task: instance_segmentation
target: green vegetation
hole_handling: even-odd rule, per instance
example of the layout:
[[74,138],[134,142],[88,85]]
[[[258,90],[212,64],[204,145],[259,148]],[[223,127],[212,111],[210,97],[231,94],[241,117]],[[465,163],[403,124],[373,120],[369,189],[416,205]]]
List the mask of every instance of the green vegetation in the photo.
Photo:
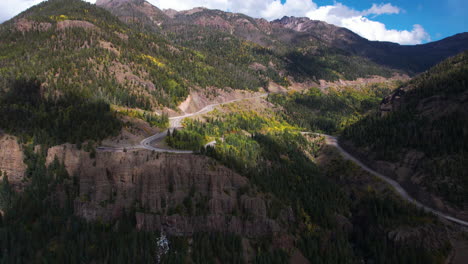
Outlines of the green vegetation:
[[[227,135],[224,140],[227,141],[234,141],[240,138],[248,138],[248,136],[258,132],[276,132],[280,131],[293,130],[297,131],[298,129],[279,119],[272,117],[264,117],[255,112],[243,112],[226,115],[214,112],[214,116],[209,118],[206,122],[196,120],[186,119],[183,124],[185,129],[179,131],[175,130],[166,140],[170,146],[181,149],[189,149],[197,151],[207,143],[217,138],[219,139]],[[218,146],[223,146],[223,144],[218,144]]]
[[[280,119],[269,117],[253,112],[241,112],[226,114],[215,113],[214,116],[206,116],[207,122],[185,120],[185,129],[177,132],[170,140],[185,140],[178,134],[195,135],[190,141],[195,145],[197,139],[218,139],[215,148],[202,149],[202,153],[212,157],[249,178],[252,183],[263,193],[270,193],[282,201],[278,206],[283,207],[288,205],[292,207],[298,223],[291,227],[291,231],[298,236],[297,246],[309,260],[315,263],[359,263],[359,258],[380,263],[417,263],[421,258],[428,263],[439,263],[448,252],[446,248],[439,248],[431,252],[418,243],[408,246],[402,246],[388,238],[388,232],[400,226],[419,224],[424,225],[435,221],[429,215],[408,205],[389,197],[382,197],[374,192],[369,192],[359,199],[353,198],[345,192],[349,187],[333,179],[356,172],[349,163],[338,161],[328,169],[319,167],[311,160],[318,155],[323,144],[323,138],[318,136],[302,136],[295,127]],[[337,215],[348,218],[355,227],[352,232],[342,232]],[[269,208],[271,216],[275,217],[274,208]],[[267,261],[263,257],[259,255],[259,261]],[[197,146],[205,144],[205,140]]]
[[270,101],[283,107],[285,111],[284,116],[286,120],[303,128],[307,131],[312,131],[330,134],[335,134],[340,132],[345,128],[361,119],[371,110],[375,109],[379,104],[382,98],[390,92],[398,83],[377,83],[379,84],[364,85],[361,87],[352,87],[328,88],[323,91],[317,88],[313,88],[301,93],[297,92],[286,95],[276,94],[268,96]]
[[[18,17],[50,24],[50,28],[42,30],[32,30],[24,33],[16,29],[15,21],[10,21],[0,27],[0,72],[4,77],[16,79],[20,74],[29,78],[36,77],[44,81],[45,92],[54,95],[71,91],[83,97],[101,99],[112,104],[149,110],[160,105],[174,107],[188,96],[188,86],[198,86],[202,87],[213,86],[223,88],[227,86],[238,89],[256,89],[264,85],[256,76],[247,75],[242,71],[232,71],[236,67],[217,57],[215,62],[210,57],[186,48],[174,46],[163,36],[156,33],[143,32],[124,24],[105,10],[79,0],[52,0],[40,4],[23,13]],[[59,23],[66,19],[90,22],[96,27],[79,24],[65,29],[59,29]],[[239,72],[236,76],[224,72]]]
[[[0,27],[0,126],[5,132],[19,136],[25,154],[26,174],[24,190],[16,192],[5,173],[1,172],[0,195],[0,263],[55,263],[155,263],[157,234],[136,230],[136,207],[124,212],[118,220],[90,222],[77,218],[75,204],[80,194],[78,177],[69,174],[57,158],[49,165],[45,164],[48,147],[67,142],[79,144],[89,141],[85,147],[94,157],[93,142],[117,134],[122,125],[115,112],[143,120],[153,126],[168,127],[168,115],[152,115],[153,108],[165,106],[174,107],[187,97],[190,87],[228,87],[253,90],[268,86],[269,80],[287,86],[293,81],[351,79],[372,74],[389,75],[391,71],[361,58],[325,46],[317,42],[298,38],[294,48],[274,38],[267,40],[273,46],[266,48],[226,32],[186,24],[170,23],[161,27],[161,31],[145,31],[135,25],[126,25],[106,11],[78,0],[49,0],[23,13],[18,17],[46,24],[26,32],[19,31],[13,20]],[[165,140],[173,148],[190,149],[208,156],[248,178],[251,185],[242,188],[237,195],[252,192],[272,199],[267,205],[267,217],[284,222],[285,233],[292,238],[292,244],[312,263],[442,263],[450,248],[444,238],[434,238],[434,232],[424,232],[409,244],[393,239],[390,234],[401,228],[430,227],[438,223],[435,217],[397,199],[392,194],[375,192],[372,188],[345,182],[363,173],[349,162],[334,158],[325,168],[316,160],[322,154],[324,137],[300,134],[301,129],[329,133],[343,133],[343,137],[371,150],[381,159],[401,160],[403,151],[409,148],[424,152],[431,160],[421,165],[431,178],[427,186],[459,206],[466,203],[468,151],[468,120],[462,107],[437,118],[420,112],[420,101],[439,95],[448,100],[465,99],[468,53],[436,66],[436,68],[412,81],[402,109],[383,118],[371,113],[387,93],[400,84],[377,84],[353,88],[328,89],[324,92],[314,88],[306,92],[270,96],[269,100],[285,110],[284,114],[237,110],[229,114],[214,112],[203,121],[185,120],[184,129],[171,132]],[[251,244],[253,263],[286,263],[292,253],[274,245],[272,237],[248,239],[233,234],[215,233],[196,233],[191,237],[169,237],[171,251],[161,259],[165,263],[244,263],[244,238]],[[204,216],[210,207],[210,197],[194,197],[194,190],[180,204],[167,209],[167,215]],[[443,241],[427,248],[425,239]],[[64,29],[63,21],[82,21]],[[203,147],[215,139],[216,147]],[[174,184],[170,183],[169,191],[174,192]],[[204,10],[193,15],[206,15]]]
[[[362,57],[355,56],[342,50],[336,49],[318,40],[312,40],[303,33],[299,33],[291,40],[290,32],[276,29],[268,33],[263,32],[262,26],[250,17],[240,14],[231,15],[215,10],[204,10],[192,14],[179,16],[163,24],[161,28],[170,39],[178,44],[198,51],[212,61],[211,65],[218,65],[235,76],[243,77],[239,82],[244,83],[246,79],[265,85],[268,80],[288,87],[292,80],[288,77],[292,77],[296,81],[353,79],[375,75],[391,77],[394,70],[381,66]],[[218,21],[212,25],[198,26],[196,22],[211,19],[216,16],[225,21]],[[252,25],[246,26],[239,26],[239,20],[247,21]],[[223,60],[229,63],[227,68],[222,64]],[[233,30],[228,26],[233,26]]]
[[169,126],[169,118],[167,114],[165,113],[161,114],[161,115],[153,113],[154,112],[145,111],[137,109],[133,109],[114,107],[114,109],[117,113],[134,118],[136,118],[144,121],[148,123],[151,127],[168,128]]
[[[44,93],[55,96],[71,92],[87,99],[98,99],[114,105],[151,110],[157,107],[168,106],[174,108],[189,95],[189,87],[211,87],[256,90],[261,87],[267,88],[270,80],[285,86],[290,84],[289,76],[293,76],[296,81],[316,79],[336,80],[340,78],[352,79],[377,74],[388,75],[391,71],[360,58],[348,56],[339,51],[331,50],[321,46],[317,51],[310,47],[311,43],[302,43],[303,48],[293,50],[283,43],[273,49],[267,48],[225,32],[188,24],[167,23],[162,31],[146,31],[135,25],[125,24],[105,10],[79,0],[51,0],[42,3],[19,15],[16,19],[27,19],[20,22],[14,19],[0,26],[0,74],[6,79],[16,79],[22,76],[29,78],[38,78],[44,82]],[[28,31],[28,26],[19,27],[18,23],[30,23],[32,28]],[[44,26],[33,27],[34,22],[42,22]],[[306,49],[313,49],[315,53]]]
[[[32,145],[27,145],[25,149],[25,162],[28,166],[27,176],[30,183],[22,193],[14,193],[11,207],[5,211],[4,217],[0,219],[0,246],[2,250],[0,257],[1,263],[15,263],[19,260],[30,263],[46,262],[63,263],[89,263],[93,261],[103,262],[126,263],[137,261],[141,263],[148,263],[153,260],[154,244],[151,234],[138,232],[133,228],[134,222],[130,216],[123,216],[118,222],[117,229],[112,225],[107,224],[87,223],[73,215],[74,201],[79,192],[79,182],[68,174],[62,165],[56,159],[49,167],[45,167],[46,148],[40,148],[44,151],[35,152]],[[3,183],[0,188],[4,189]]]
[[[15,263],[19,260],[29,263],[133,263],[156,263],[156,240],[160,232],[146,232],[136,230],[135,211],[131,210],[123,213],[117,221],[108,221],[88,222],[74,215],[74,204],[79,195],[79,179],[69,175],[62,164],[56,159],[46,168],[45,163],[47,148],[40,148],[41,151],[34,151],[34,144],[24,145],[27,168],[26,176],[29,183],[22,192],[14,192],[5,175],[0,183],[0,209],[5,213],[0,215],[0,263]],[[196,233],[192,239],[190,253],[188,249],[189,237],[169,237],[170,252],[162,257],[162,263],[225,263],[243,263],[241,237],[236,235],[216,233]]]
[[33,139],[37,142],[51,146],[68,142],[73,143],[80,143],[86,140],[92,140],[99,141],[110,135],[115,135],[120,131],[121,123],[110,109],[109,105],[99,100],[87,100],[73,94],[66,94],[56,99],[42,95],[40,82],[34,79],[30,80],[19,79],[14,81],[4,95],[0,97],[0,127],[9,133],[19,136],[23,142],[28,142]]
[[[404,102],[399,109],[383,117],[376,113],[349,127],[343,132],[343,139],[350,140],[359,147],[368,148],[375,154],[377,159],[393,161],[402,160],[408,151],[412,149],[424,153],[425,158],[420,165],[421,172],[428,176],[422,183],[434,192],[444,197],[455,205],[464,206],[468,201],[467,191],[468,187],[468,119],[463,102],[459,100],[468,89],[468,53],[465,52],[442,63],[411,81],[408,85],[411,89],[404,95]],[[433,109],[426,109],[421,102],[425,102]],[[439,104],[430,102],[441,102]]]

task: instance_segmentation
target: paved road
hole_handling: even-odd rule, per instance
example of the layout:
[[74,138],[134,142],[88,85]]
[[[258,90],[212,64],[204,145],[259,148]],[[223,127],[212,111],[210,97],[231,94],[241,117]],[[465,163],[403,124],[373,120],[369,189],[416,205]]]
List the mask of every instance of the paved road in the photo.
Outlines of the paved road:
[[[267,97],[269,93],[265,93],[260,95],[252,97],[245,98],[232,100],[222,103],[211,104],[206,106],[202,109],[197,112],[169,118],[170,128],[160,133],[156,134],[141,141],[140,145],[133,146],[124,148],[120,147],[119,148],[107,147],[98,147],[97,150],[103,152],[123,152],[126,150],[143,149],[147,149],[153,151],[166,153],[187,154],[191,154],[194,152],[192,151],[177,150],[171,149],[166,149],[154,147],[154,143],[162,141],[167,135],[168,130],[172,131],[176,128],[182,128],[182,121],[186,118],[202,114],[208,113],[214,110],[216,106],[224,105],[233,103],[245,100],[249,100],[257,98]],[[206,145],[210,145],[214,146],[215,142],[211,142]]]
[[[329,135],[323,135],[326,139],[326,144],[336,147],[344,158],[352,161],[366,171],[391,185],[396,192],[405,200],[417,206],[442,218],[466,227],[468,227],[468,222],[450,216],[426,206],[422,204],[410,196],[396,181],[373,170],[351,155],[340,146],[337,138]],[[169,153],[186,154],[190,154],[194,151],[173,150],[158,148],[153,146],[153,143],[162,141],[167,135],[167,129],[165,131],[144,139],[139,146],[136,146],[125,148],[126,150],[137,149],[147,149],[152,151]],[[170,130],[181,127],[182,120],[189,117],[210,112],[214,110],[216,106],[223,105],[245,100],[269,96],[266,93],[261,95],[253,97],[233,100],[227,102],[209,105],[197,112],[170,118]],[[124,148],[113,148],[99,147],[98,150],[102,151],[123,152]],[[215,146],[216,141],[212,141],[205,145],[207,146]],[[302,132],[302,134],[316,134],[318,133]]]
[[[171,153],[182,154],[192,154],[193,152],[194,151],[190,151],[167,149],[158,148],[153,146],[154,143],[162,141],[167,136],[168,130],[165,130],[165,131],[152,136],[147,138],[142,141],[141,141],[140,145],[144,148],[152,151],[161,152]],[[168,129],[172,132],[174,130],[172,129]]]
[[344,158],[352,161],[366,171],[377,177],[382,180],[391,185],[396,192],[404,199],[420,208],[424,209],[425,211],[430,212],[442,218],[461,225],[467,227],[468,227],[468,222],[455,218],[433,209],[426,206],[422,204],[413,198],[404,190],[402,186],[392,179],[380,173],[373,170],[367,166],[347,152],[340,146],[336,137],[331,136],[327,135],[323,135],[326,139],[326,144],[336,147]]
[[169,118],[170,126],[172,128],[178,128],[182,127],[182,122],[185,118],[194,116],[202,114],[208,113],[214,110],[216,106],[224,105],[246,100],[249,100],[257,98],[267,97],[269,93],[265,93],[260,95],[252,97],[232,100],[222,103],[211,104],[206,106],[197,112]]

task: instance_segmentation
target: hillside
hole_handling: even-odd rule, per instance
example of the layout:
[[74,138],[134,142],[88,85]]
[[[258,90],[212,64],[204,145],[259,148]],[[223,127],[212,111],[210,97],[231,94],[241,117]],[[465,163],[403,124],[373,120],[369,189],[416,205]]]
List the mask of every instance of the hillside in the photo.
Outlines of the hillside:
[[[200,27],[228,34],[272,50],[275,54],[286,58],[286,62],[291,62],[292,68],[285,65],[291,75],[317,76],[315,78],[333,79],[338,78],[352,79],[372,74],[389,76],[389,69],[395,69],[411,75],[425,71],[444,59],[466,50],[468,39],[468,33],[459,34],[436,42],[412,46],[406,46],[388,42],[370,41],[354,33],[350,30],[307,18],[286,17],[270,22],[263,19],[255,19],[242,14],[199,8],[187,11],[161,10],[145,1],[137,0],[100,0],[96,4],[107,9],[127,23],[141,25],[146,29],[154,31],[164,32],[172,39],[181,41],[193,35],[203,36],[204,32]],[[324,58],[317,61],[316,56]],[[318,67],[307,66],[311,64]]]
[[[175,45],[159,34],[144,32],[126,25],[104,10],[93,5],[77,0],[52,0],[37,5],[2,25],[0,31],[1,38],[0,71],[6,80],[13,80],[19,77],[39,79],[43,84],[44,93],[48,96],[55,96],[66,93],[75,93],[82,97],[97,99],[113,104],[150,110],[168,106],[174,108],[188,96],[190,87],[212,87],[256,90],[267,85],[266,79],[247,67],[235,70],[234,65],[217,58],[213,59],[196,51]],[[242,46],[247,50],[256,50],[265,53],[262,49],[246,43]],[[256,58],[247,57],[243,63],[252,64]],[[267,61],[266,55],[257,56]],[[225,75],[226,70],[232,74]]]
[[370,41],[362,37],[347,29],[334,26],[321,21],[316,21],[305,18],[286,17],[271,22],[274,27],[287,28],[300,33],[304,33],[327,44],[328,46],[341,49],[354,55],[366,58],[377,64],[401,70],[411,75],[422,72],[428,69],[446,58],[457,54],[467,49],[468,33],[461,33],[438,41],[420,45],[400,45],[395,43],[374,41]]
[[[327,135],[313,133],[342,134],[349,147],[369,153],[385,165],[403,159],[416,167],[395,168],[409,175],[418,172],[413,185],[403,185],[410,190],[423,185],[432,193],[446,197],[457,210],[466,204],[467,102],[468,51],[448,60],[408,82],[407,74],[422,70],[465,45],[463,36],[454,37],[453,45],[442,42],[424,45],[432,54],[399,62],[405,55],[397,44],[370,42],[347,30],[324,23],[301,18],[286,18],[271,22],[238,14],[201,8],[186,11],[162,10],[143,0],[98,0],[96,6],[80,0],[49,0],[27,10],[0,26],[0,263],[115,263],[272,264],[449,263],[464,263],[468,236],[459,226],[417,206],[395,192],[393,188],[350,160],[345,160]],[[438,209],[461,218],[467,217],[447,208]],[[395,50],[395,54],[385,50],[384,46]]]
[[[154,32],[159,32],[178,45],[197,50],[213,60],[220,61],[226,61],[235,66],[236,70],[226,69],[235,72],[241,69],[252,69],[258,74],[267,76],[267,80],[271,80],[285,86],[289,85],[290,81],[307,82],[323,79],[327,80],[352,79],[374,75],[391,76],[395,70],[375,64],[366,59],[326,45],[322,41],[311,39],[305,34],[299,34],[291,30],[283,28],[275,28],[267,21],[263,19],[254,19],[245,15],[201,8],[185,11],[177,12],[173,10],[167,10],[162,20],[160,15],[153,16],[152,14],[161,14],[161,10],[144,1],[127,0],[121,1],[101,0],[96,4],[107,9],[127,23]],[[129,21],[128,16],[134,16]]]
[[[467,193],[468,187],[467,176],[468,125],[468,53],[464,52],[439,64],[427,72],[418,76],[407,84],[399,88],[383,100],[379,112],[366,118],[345,130],[343,134],[343,139],[351,141],[359,150],[371,153],[371,159],[387,162],[378,166],[388,170],[420,199],[430,204],[434,204],[455,214],[466,215],[468,198]],[[445,207],[437,201],[441,198],[448,203]]]

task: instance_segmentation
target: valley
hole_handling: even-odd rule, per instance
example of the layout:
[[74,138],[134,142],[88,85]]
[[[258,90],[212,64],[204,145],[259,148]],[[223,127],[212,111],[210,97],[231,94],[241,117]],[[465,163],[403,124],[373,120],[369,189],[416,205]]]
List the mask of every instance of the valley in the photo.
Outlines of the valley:
[[419,45],[408,45],[368,40],[345,28],[307,18],[288,16],[270,21],[241,14],[205,8],[180,11],[160,8],[145,0],[99,0],[94,4],[79,0],[48,0],[35,5],[0,25],[0,263],[204,263],[300,264],[407,263],[462,264],[467,262],[468,228],[468,126],[468,33],[461,33],[448,38]]

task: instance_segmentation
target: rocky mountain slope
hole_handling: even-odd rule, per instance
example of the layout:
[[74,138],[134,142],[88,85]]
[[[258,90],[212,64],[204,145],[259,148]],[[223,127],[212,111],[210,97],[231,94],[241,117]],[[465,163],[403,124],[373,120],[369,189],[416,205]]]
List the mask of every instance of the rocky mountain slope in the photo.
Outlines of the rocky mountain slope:
[[[145,1],[125,0],[100,0],[96,4],[109,10],[126,22],[129,14],[138,14],[135,20],[144,24],[146,28],[158,31],[173,31],[178,28],[190,25],[196,25],[227,33],[272,49],[285,52],[290,47],[301,48],[301,51],[324,55],[322,49],[330,53],[336,53],[345,52],[348,57],[355,56],[369,60],[375,64],[402,71],[411,74],[422,72],[428,69],[444,59],[466,50],[468,39],[468,33],[459,34],[436,42],[412,46],[406,46],[388,42],[370,41],[358,35],[347,29],[334,26],[322,21],[317,21],[306,18],[286,17],[270,22],[263,19],[255,19],[242,14],[232,13],[202,8],[179,12],[172,10],[162,11]],[[153,20],[153,23],[145,23],[149,20]],[[181,38],[176,31],[176,37]],[[146,14],[142,10],[147,10]]]
[[468,88],[467,84],[468,68],[468,53],[464,52],[439,64],[427,72],[418,76],[382,100],[379,113],[368,117],[345,130],[343,138],[352,141],[361,151],[372,153],[369,158],[382,162],[373,162],[376,166],[390,174],[402,183],[422,201],[467,219],[468,186],[466,168],[467,163],[468,113]]

